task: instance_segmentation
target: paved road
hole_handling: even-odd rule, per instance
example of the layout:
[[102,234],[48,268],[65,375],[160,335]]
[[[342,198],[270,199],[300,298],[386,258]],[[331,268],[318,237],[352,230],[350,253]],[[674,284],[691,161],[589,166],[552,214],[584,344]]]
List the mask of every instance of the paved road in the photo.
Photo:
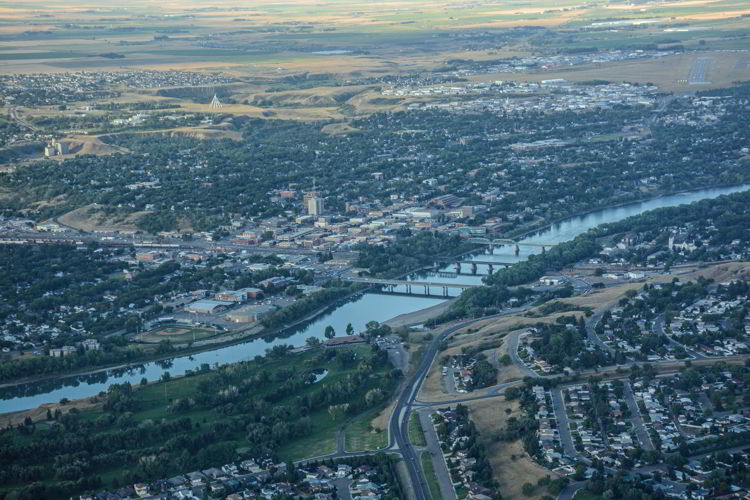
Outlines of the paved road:
[[527,375],[536,378],[542,377],[535,371],[528,367],[518,355],[518,348],[519,338],[521,331],[516,331],[508,335],[508,353],[512,361]]
[[654,319],[653,329],[656,334],[665,337],[671,345],[681,348],[695,359],[705,360],[710,358],[702,354],[689,348],[673,339],[672,337],[666,334],[664,326],[665,326],[665,314],[660,314]]
[[441,375],[444,385],[445,390],[449,394],[457,394],[455,372],[456,374],[456,369],[449,367],[445,376]]
[[637,436],[642,448],[648,451],[651,451],[655,449],[645,425],[636,402],[629,380],[625,379],[624,382],[624,394],[631,416],[630,420],[634,426]]
[[336,488],[337,497],[342,500],[352,500],[350,489],[350,487],[352,480],[348,478],[339,478],[332,481]]
[[586,322],[585,326],[588,340],[593,344],[610,353],[614,353],[614,349],[603,342],[596,332],[595,329],[604,314],[609,308],[600,311],[591,316]]
[[456,323],[435,336],[426,349],[421,363],[412,378],[404,384],[398,399],[389,423],[389,437],[392,441],[390,448],[399,450],[402,455],[413,486],[416,500],[427,500],[429,496],[429,490],[426,483],[419,458],[408,436],[409,419],[422,383],[429,372],[438,352],[440,345],[458,331],[481,321],[515,314],[528,308],[529,305],[517,308],[510,309],[498,314]]
[[710,66],[714,59],[713,57],[700,57],[695,59],[689,75],[689,85],[697,85],[710,84],[711,82],[707,80],[707,74]]
[[[441,498],[445,500],[456,500],[456,494],[452,482],[451,477],[441,450],[438,437],[432,421],[430,417],[430,411],[419,411],[418,414],[424,432],[427,445],[427,450],[430,454],[433,462],[441,493]],[[432,500],[441,500],[433,498]]]
[[421,384],[437,354],[440,343],[449,335],[465,325],[459,324],[436,336],[427,348],[421,363],[413,377],[405,384],[400,394],[389,423],[390,437],[403,456],[405,465],[410,477],[416,500],[426,500],[430,498],[429,489],[426,483],[419,458],[408,436],[408,428],[412,405]]
[[558,495],[557,500],[572,500],[576,493],[586,485],[586,481],[579,481],[581,482],[576,482],[568,484],[564,490]]
[[336,439],[336,443],[337,453],[341,454],[346,452],[346,446],[345,431],[343,427],[337,430]]
[[565,455],[572,458],[579,458],[579,453],[575,448],[574,443],[570,429],[568,416],[565,407],[561,389],[558,386],[550,390],[551,399],[553,408],[557,422],[558,431]]

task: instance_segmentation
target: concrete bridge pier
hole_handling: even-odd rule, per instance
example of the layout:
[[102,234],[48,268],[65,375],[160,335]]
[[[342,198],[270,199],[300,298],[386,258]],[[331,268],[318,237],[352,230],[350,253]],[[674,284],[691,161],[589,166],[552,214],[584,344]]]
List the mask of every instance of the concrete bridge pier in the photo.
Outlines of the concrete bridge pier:
[[447,297],[449,296],[448,293],[448,288],[449,287],[445,286],[443,288],[443,296]]
[[411,285],[408,285],[407,283],[406,287],[407,293],[410,294],[412,293]]
[[430,295],[430,289],[429,285],[425,285],[424,287],[425,293],[425,295]]
[[488,271],[489,275],[492,275],[493,273],[493,266],[492,264],[488,264]]
[[455,265],[455,270],[456,274],[460,274],[461,272],[461,264],[460,262],[456,262]]
[[471,271],[473,275],[476,275],[477,273],[477,267],[476,263],[472,263],[471,267]]

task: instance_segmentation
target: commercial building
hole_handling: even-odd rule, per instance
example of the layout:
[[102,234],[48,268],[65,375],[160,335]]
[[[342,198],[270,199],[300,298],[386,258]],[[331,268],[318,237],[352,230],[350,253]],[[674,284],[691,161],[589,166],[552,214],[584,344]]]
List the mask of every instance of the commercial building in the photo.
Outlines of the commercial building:
[[258,283],[258,285],[265,289],[272,288],[280,288],[285,287],[293,283],[296,280],[286,277],[272,277]]
[[234,303],[233,302],[213,300],[199,300],[192,303],[186,307],[186,311],[201,314],[213,314],[225,310]]
[[49,356],[54,357],[63,357],[71,354],[75,354],[78,350],[73,346],[64,346],[60,348],[54,348],[49,350]]
[[226,314],[227,319],[235,323],[250,323],[258,321],[263,317],[275,311],[275,307],[271,306],[253,305],[255,306],[246,306]]
[[304,194],[304,204],[307,211],[308,215],[314,216],[318,216],[322,214],[324,210],[324,201],[322,195],[319,191],[312,191]]
[[251,299],[255,300],[263,296],[263,291],[257,288],[245,288],[238,290],[232,290],[219,292],[214,295],[214,299],[218,301],[224,301],[228,302],[241,303]]

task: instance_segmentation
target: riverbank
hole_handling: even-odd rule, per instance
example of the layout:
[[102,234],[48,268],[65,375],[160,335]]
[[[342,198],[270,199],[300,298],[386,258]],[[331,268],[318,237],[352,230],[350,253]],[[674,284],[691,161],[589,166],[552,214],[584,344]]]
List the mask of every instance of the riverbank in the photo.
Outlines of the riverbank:
[[718,196],[721,196],[750,190],[750,184],[742,184],[722,185],[681,190],[672,192],[666,192],[643,198],[637,198],[632,200],[579,211],[575,213],[559,217],[551,221],[532,228],[525,228],[519,234],[512,231],[508,234],[508,238],[523,239],[540,234],[551,229],[556,225],[568,220],[585,217],[596,212],[616,209],[633,204],[642,203],[648,203],[666,197],[698,192],[704,190],[737,188],[737,191]]
[[[5,384],[6,392],[5,399],[1,401],[3,413],[34,407],[66,398],[78,399],[104,391],[113,383],[138,383],[140,379],[157,380],[167,369],[174,376],[198,369],[202,364],[221,365],[263,355],[266,350],[282,343],[303,346],[308,336],[322,337],[322,329],[330,324],[339,332],[343,331],[349,323],[354,323],[357,329],[364,329],[365,322],[370,319],[382,322],[390,321],[394,325],[419,323],[428,313],[421,313],[419,317],[412,315],[415,309],[425,309],[443,304],[430,312],[436,314],[440,309],[450,307],[442,298],[429,303],[415,304],[416,296],[398,297],[372,294],[367,300],[356,306],[357,300],[347,304],[357,292],[353,292],[344,299],[326,305],[284,328],[242,335],[232,332],[237,338],[223,342],[210,341],[213,345],[195,346],[188,350],[163,354],[155,361],[164,361],[163,365],[150,361],[123,363],[114,367],[99,367],[63,375],[44,375],[37,378],[41,382],[33,388],[29,379]],[[702,191],[689,191],[687,196],[665,197],[654,203],[639,202],[627,209],[611,214],[605,214],[604,220],[608,222],[629,216],[633,212],[645,211],[662,205],[671,206],[723,195],[727,189],[712,188]],[[583,221],[573,221],[572,227],[566,227],[554,234],[554,240],[566,240],[587,229],[596,220],[602,222],[601,217]],[[728,188],[732,193],[747,190],[750,186],[745,184]],[[326,318],[326,311],[343,309]],[[305,325],[306,320],[315,320],[311,325]],[[362,287],[363,292],[371,287]],[[81,379],[73,379],[77,374]],[[89,373],[92,377],[85,379]]]
[[424,323],[430,319],[439,316],[450,308],[457,298],[453,298],[436,305],[410,313],[402,314],[388,320],[383,323],[393,328],[406,327]]
[[[9,425],[22,424],[27,416],[35,422],[45,421],[48,408],[53,413],[58,409],[64,414],[72,411],[80,411],[93,410],[101,407],[106,398],[97,395],[67,400],[63,403],[57,402],[48,402],[33,408],[10,412],[0,413],[0,429]],[[394,328],[398,325],[415,324],[440,314],[445,308],[450,306],[453,300],[449,300],[411,313],[400,314],[383,322]],[[159,382],[155,380],[150,380],[147,385],[133,384],[133,389],[136,390]],[[324,313],[336,304],[329,306],[322,311],[316,311],[315,318]],[[105,372],[116,368],[103,368],[96,370],[91,374]],[[173,375],[172,379],[182,378],[187,375]],[[58,376],[57,378],[67,378],[75,375]],[[299,321],[314,319],[309,316]],[[122,369],[132,368],[132,366],[123,366]]]
[[0,389],[6,389],[23,385],[43,382],[54,379],[62,380],[74,377],[80,377],[105,373],[109,371],[125,370],[132,369],[144,364],[165,361],[179,357],[185,357],[236,345],[264,337],[280,335],[310,322],[334,308],[353,299],[364,292],[367,288],[358,288],[354,292],[330,304],[323,306],[304,317],[297,320],[288,325],[269,330],[263,328],[257,331],[258,325],[249,325],[227,333],[227,334],[197,342],[190,347],[186,347],[170,353],[159,356],[148,357],[134,362],[114,364],[72,372],[56,373],[26,378],[0,384]]

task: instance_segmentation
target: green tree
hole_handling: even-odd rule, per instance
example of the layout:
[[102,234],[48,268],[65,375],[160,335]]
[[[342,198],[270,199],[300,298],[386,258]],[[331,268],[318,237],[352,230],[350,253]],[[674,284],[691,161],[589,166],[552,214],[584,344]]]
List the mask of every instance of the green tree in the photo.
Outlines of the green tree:
[[326,326],[326,327],[324,331],[324,335],[327,339],[331,339],[335,337],[336,335],[335,329],[330,325]]
[[527,482],[522,485],[522,489],[521,490],[523,495],[526,496],[532,496],[534,493],[535,488],[533,484]]

